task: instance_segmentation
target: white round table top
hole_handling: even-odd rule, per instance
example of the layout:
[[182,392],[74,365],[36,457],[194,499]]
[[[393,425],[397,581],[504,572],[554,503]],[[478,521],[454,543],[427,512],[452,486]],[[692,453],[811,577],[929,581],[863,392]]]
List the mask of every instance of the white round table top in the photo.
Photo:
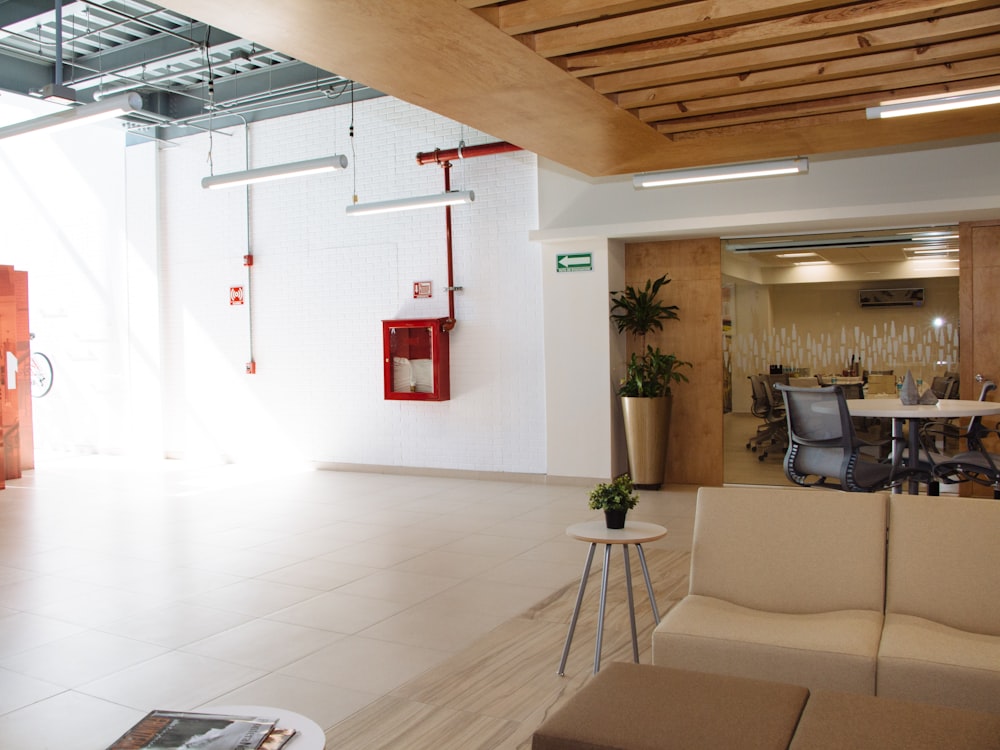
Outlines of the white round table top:
[[899,398],[847,399],[847,406],[851,416],[917,419],[942,419],[1000,414],[1000,402],[981,401],[977,400],[945,399],[939,400],[937,404],[929,405],[920,404],[912,405],[903,405]]
[[243,716],[254,716],[268,718],[277,718],[277,728],[293,728],[297,730],[295,735],[283,746],[282,750],[325,750],[326,744],[326,736],[321,727],[314,721],[303,715],[279,707],[259,705],[228,705],[203,707],[195,710],[200,711]]
[[621,529],[608,529],[605,521],[602,519],[570,525],[566,530],[567,535],[579,540],[595,543],[612,544],[638,544],[658,540],[667,534],[667,529],[663,526],[657,524],[645,522],[626,521],[625,528]]

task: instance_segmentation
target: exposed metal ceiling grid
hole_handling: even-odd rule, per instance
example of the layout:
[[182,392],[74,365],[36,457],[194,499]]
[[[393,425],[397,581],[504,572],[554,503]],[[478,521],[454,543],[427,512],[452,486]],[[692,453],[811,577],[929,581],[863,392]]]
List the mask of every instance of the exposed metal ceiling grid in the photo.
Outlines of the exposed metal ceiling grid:
[[334,104],[351,93],[356,100],[381,95],[365,86],[303,63],[286,54],[260,46],[144,0],[85,0],[64,4],[58,13],[52,0],[0,1],[0,88],[38,96],[53,93],[53,84],[63,84],[80,104],[125,91],[138,91],[144,98],[143,113],[130,118],[134,134],[167,139],[210,127],[224,127]]

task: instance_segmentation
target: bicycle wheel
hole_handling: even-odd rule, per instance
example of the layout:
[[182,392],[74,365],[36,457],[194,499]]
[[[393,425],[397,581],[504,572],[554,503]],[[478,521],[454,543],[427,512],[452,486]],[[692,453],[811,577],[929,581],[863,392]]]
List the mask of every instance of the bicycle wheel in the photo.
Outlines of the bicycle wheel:
[[31,385],[31,397],[38,398],[45,396],[51,389],[53,381],[53,370],[51,362],[45,354],[38,352],[31,354],[30,361]]

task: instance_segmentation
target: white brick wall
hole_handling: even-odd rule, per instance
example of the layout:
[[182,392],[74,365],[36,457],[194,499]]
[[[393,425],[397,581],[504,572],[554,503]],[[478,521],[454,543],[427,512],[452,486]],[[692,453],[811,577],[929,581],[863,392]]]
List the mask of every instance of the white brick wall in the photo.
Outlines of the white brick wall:
[[[228,305],[228,287],[247,284],[242,259],[248,250],[245,190],[203,191],[198,183],[208,172],[209,136],[192,137],[160,152],[160,267],[163,295],[166,450],[173,455],[223,456],[233,459],[280,455],[324,462],[506,472],[545,473],[545,448],[543,338],[539,251],[526,235],[537,226],[536,160],[524,152],[469,159],[452,167],[452,187],[474,189],[477,202],[453,210],[454,266],[457,328],[451,334],[451,401],[436,403],[384,401],[382,393],[381,319],[447,315],[444,210],[436,209],[366,217],[345,216],[355,188],[362,202],[442,192],[442,168],[416,165],[417,152],[495,140],[391,97],[356,103],[354,144],[348,136],[352,108],[346,106],[250,125],[250,167],[264,166],[343,152],[351,162],[348,171],[254,186],[250,199],[254,353],[257,375],[243,374],[249,355],[249,308]],[[245,168],[243,128],[212,136],[212,160],[217,174]],[[412,281],[433,281],[432,299],[412,300]]]

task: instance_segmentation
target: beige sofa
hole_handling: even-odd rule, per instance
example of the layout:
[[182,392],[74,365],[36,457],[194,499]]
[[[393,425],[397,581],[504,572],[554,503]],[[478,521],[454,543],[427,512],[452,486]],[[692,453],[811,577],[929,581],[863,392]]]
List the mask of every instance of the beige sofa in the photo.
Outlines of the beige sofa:
[[810,688],[917,700],[1000,713],[1000,503],[990,500],[840,492],[820,489],[702,488],[698,495],[688,595],[665,616],[653,633],[653,661],[656,665],[797,684]]
[[894,495],[891,500],[888,554],[886,615],[881,639],[877,669],[877,695],[1000,713],[1000,501]]

